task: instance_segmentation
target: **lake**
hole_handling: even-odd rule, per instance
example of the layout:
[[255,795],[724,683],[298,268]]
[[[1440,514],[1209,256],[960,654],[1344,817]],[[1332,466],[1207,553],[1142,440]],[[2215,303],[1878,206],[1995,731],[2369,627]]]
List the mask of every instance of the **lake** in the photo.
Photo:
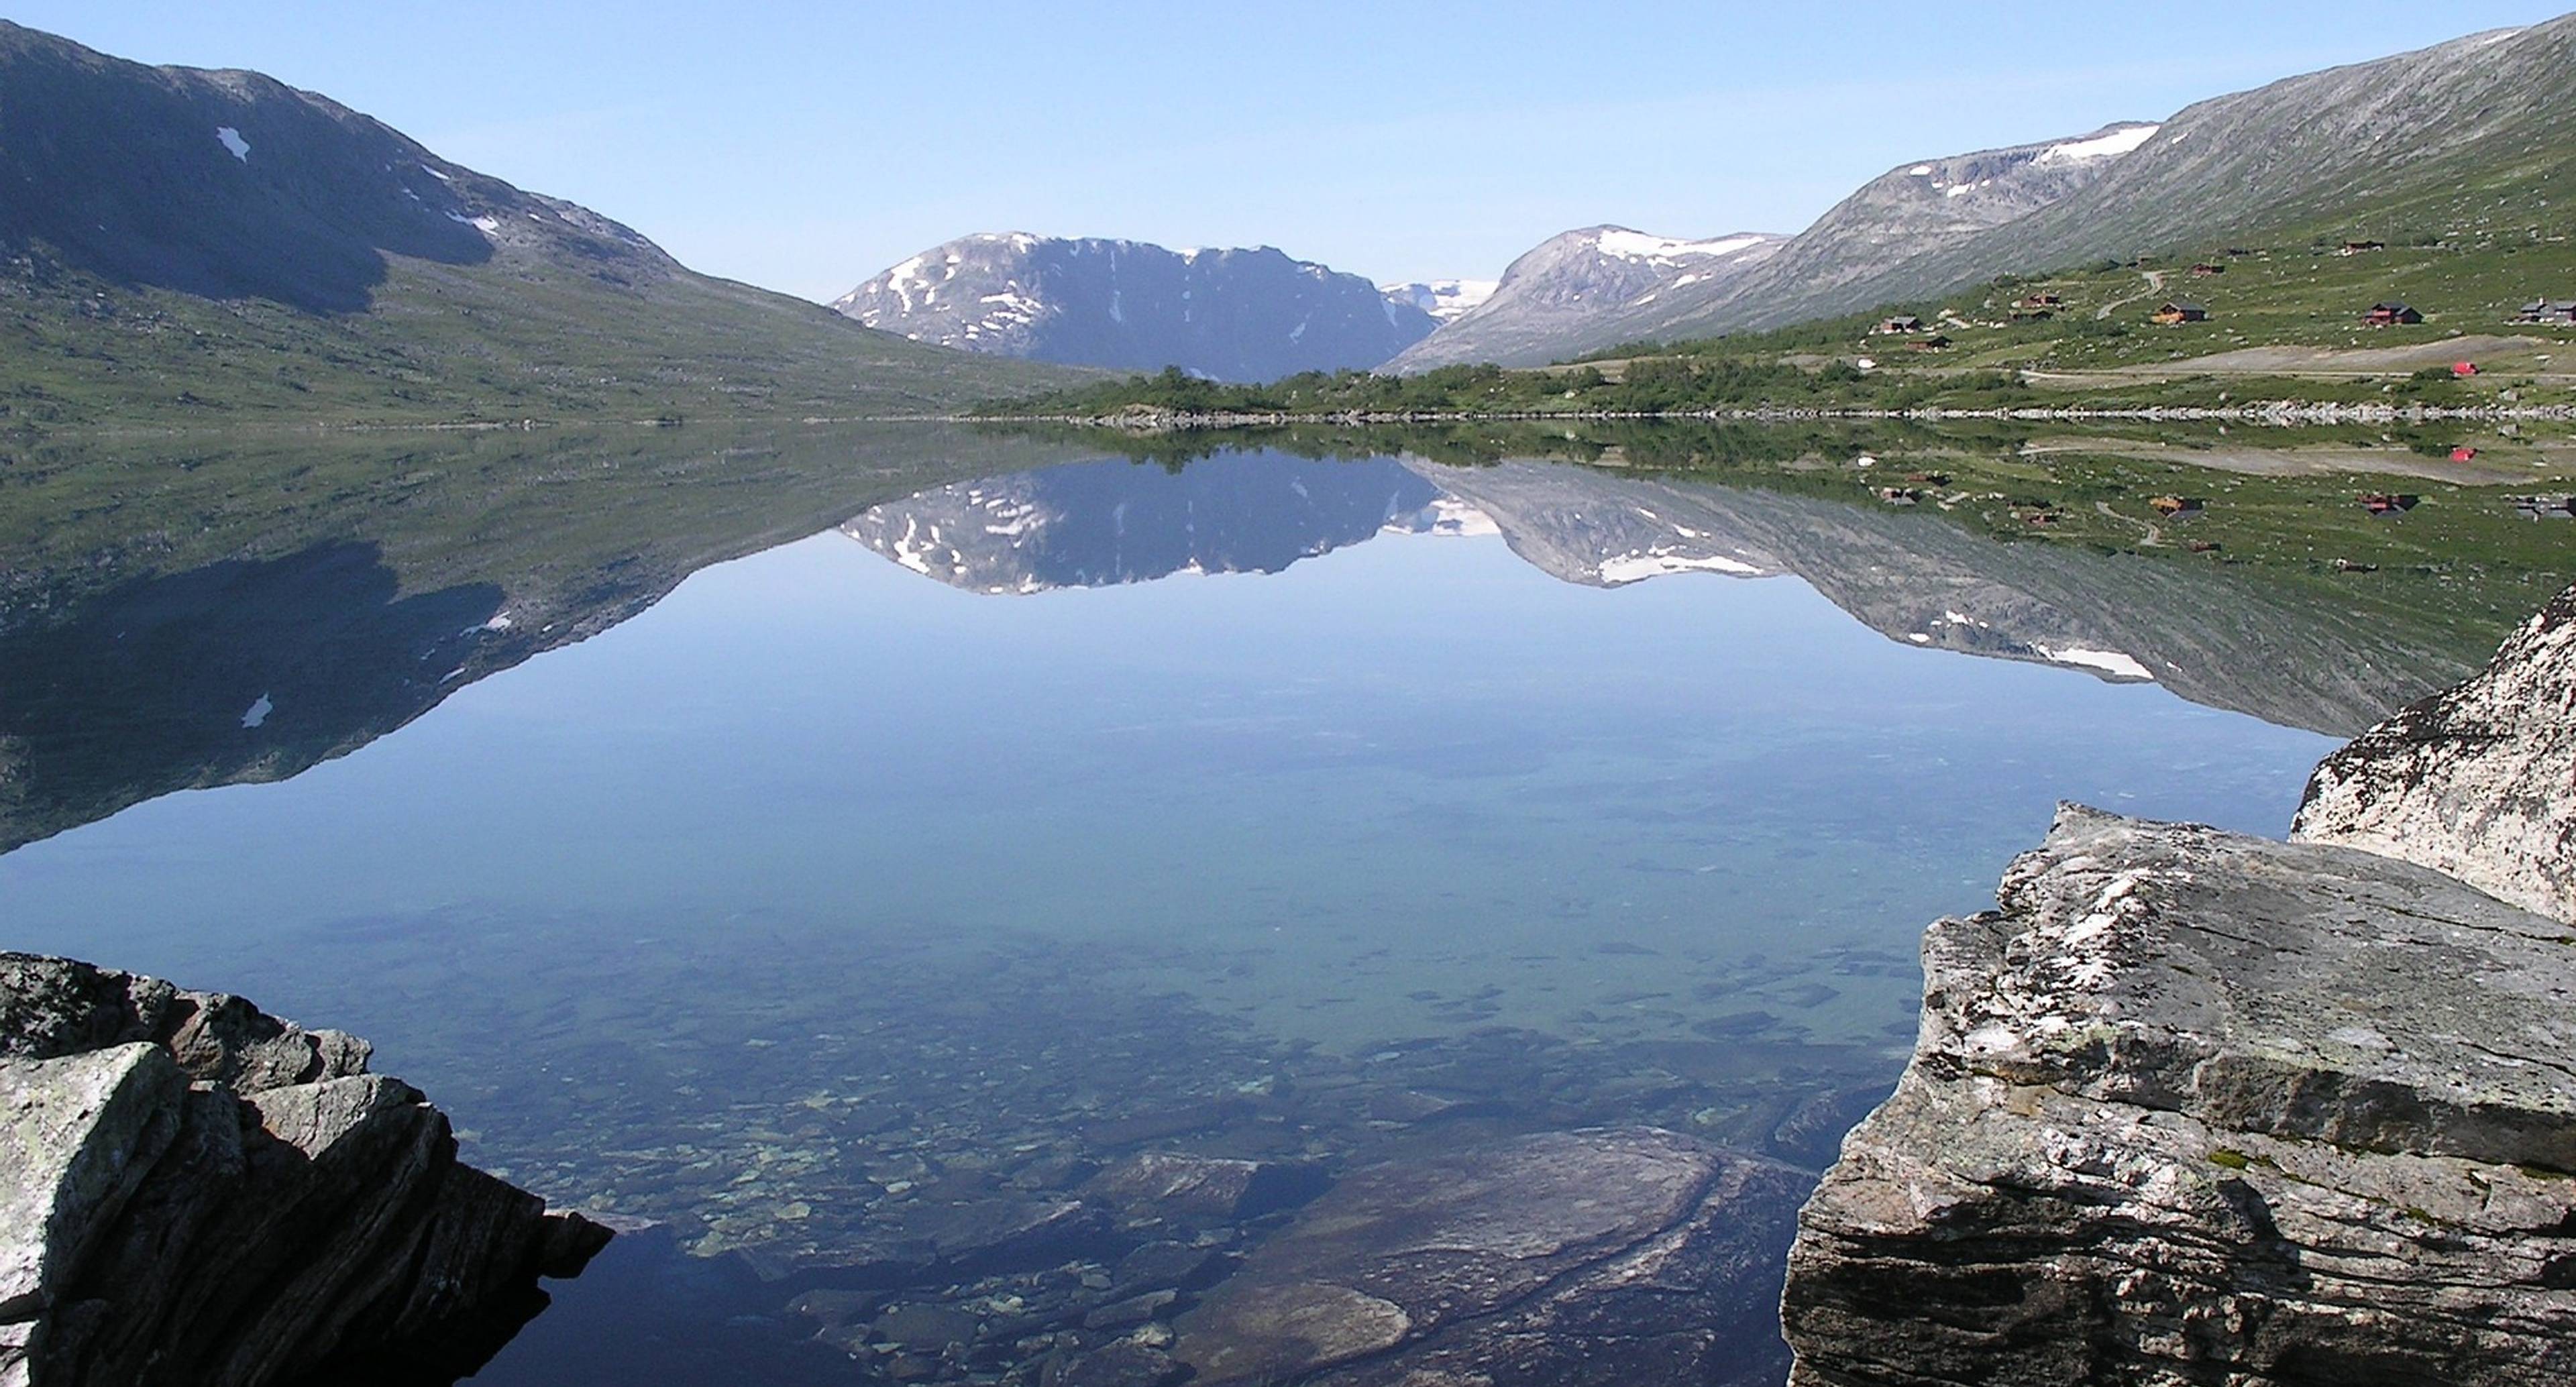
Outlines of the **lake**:
[[[454,1117],[469,1159],[562,1203],[644,1220],[478,1381],[766,1381],[1039,1381],[1038,1357],[1081,1350],[1080,1330],[989,1328],[1117,1261],[1118,1236],[1028,1241],[1027,1213],[1137,1150],[1240,1157],[1323,1174],[1527,1132],[1652,1125],[1817,1170],[1910,1051],[1926,922],[1979,909],[2061,800],[2278,835],[2335,736],[2441,681],[2450,656],[2393,651],[2334,611],[2210,567],[1980,537],[1925,506],[1523,460],[1485,466],[1228,450],[1182,464],[1087,456],[1001,459],[933,439],[917,473],[877,462],[834,513],[829,469],[805,469],[776,504],[706,484],[723,522],[694,530],[685,476],[625,536],[587,493],[418,526],[388,503],[264,531],[245,557],[119,575],[8,638],[15,850],[0,857],[7,944],[243,993],[278,1014],[356,1032]],[[1288,1208],[1191,1229],[1206,1247],[1250,1247],[1296,1217]],[[551,527],[582,540],[515,547],[493,538]]]

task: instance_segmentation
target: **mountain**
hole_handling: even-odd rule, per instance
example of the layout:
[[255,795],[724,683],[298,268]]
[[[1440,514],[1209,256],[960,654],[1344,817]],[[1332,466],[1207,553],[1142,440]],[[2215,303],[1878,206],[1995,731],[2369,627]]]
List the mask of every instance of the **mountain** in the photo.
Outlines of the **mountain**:
[[1750,274],[1679,294],[1600,324],[1586,350],[1619,341],[1660,340],[1702,335],[1738,307],[1766,315],[1821,316],[1821,304],[1866,308],[1883,301],[1864,289],[1855,303],[1852,286],[1881,282],[1901,269],[2066,200],[2101,180],[2158,134],[2157,124],[2119,123],[2086,135],[1914,162],[1886,172],[1835,206]]
[[348,415],[407,418],[854,412],[945,408],[1065,381],[1061,374],[935,350],[863,329],[810,303],[693,273],[632,229],[577,205],[525,191],[452,162],[362,113],[255,73],[141,66],[0,20],[0,319],[14,341],[0,357],[0,423]]
[[1439,280],[1381,284],[1379,288],[1392,302],[1417,308],[1431,316],[1437,323],[1446,324],[1471,311],[1490,299],[1499,286],[1498,281],[1480,280],[1443,279]]
[[[1969,238],[1820,292],[1718,303],[1695,325],[1703,330],[1767,326],[1935,294],[2004,274],[2045,270],[2157,251],[2203,252],[2213,243],[2289,228],[2312,228],[2315,235],[2390,240],[2478,228],[2504,207],[2545,209],[2576,161],[2576,14],[2527,28],[2489,32],[2390,58],[2314,73],[2194,105],[2163,123],[2148,141],[2070,195]],[[2556,212],[2515,219],[2550,223]]]
[[2549,197],[2576,165],[2576,15],[2525,28],[2484,33],[2395,57],[2313,73],[2197,104],[2158,124],[2121,123],[2081,137],[1904,165],[1871,182],[1752,269],[1723,281],[1668,289],[1653,300],[1578,314],[1500,358],[1467,336],[1473,314],[1407,353],[1400,368],[1464,359],[1559,360],[1628,342],[1672,341],[1781,326],[1931,298],[2008,274],[2032,274],[2154,253],[2202,254],[2231,242],[2262,244],[2277,238],[2405,240],[2550,221]]
[[1435,511],[1441,492],[1393,460],[1316,461],[1269,453],[1232,453],[1192,463],[1179,471],[1124,461],[1082,462],[950,485],[873,507],[841,525],[842,532],[903,567],[969,591],[1003,595],[1142,582],[1182,573],[1280,572],[1295,562],[1374,537],[1386,528],[1456,531],[1464,518]]
[[1176,251],[1125,240],[1045,238],[1024,234],[979,234],[946,243],[903,261],[835,301],[832,308],[863,324],[924,342],[1007,357],[1135,371],[1173,367],[1220,380],[1258,383],[1306,371],[1375,367],[1434,330],[1433,315],[1414,304],[1396,302],[1366,280],[1269,249]]
[[1761,233],[1742,233],[1705,241],[1683,241],[1606,225],[1562,233],[1513,261],[1490,296],[1387,363],[1387,369],[1405,373],[1464,361],[1536,366],[1577,353],[1601,334],[1599,326],[1614,323],[1669,294],[1728,283],[1779,251],[1783,238]]
[[[1529,286],[1515,295],[1512,272],[1485,311],[1460,318],[1399,358],[1393,368],[1410,371],[1468,360],[1535,366],[1620,344],[1703,334],[1716,305],[1796,303],[1815,299],[2049,206],[2091,183],[2157,132],[2154,125],[2119,124],[2085,136],[1908,163],[1870,182],[1794,238],[1764,237],[1712,267],[1669,254],[1621,259],[1613,250],[1643,248],[1613,228],[1569,233],[1545,243],[1513,266]],[[1741,237],[1707,244],[1724,248]]]

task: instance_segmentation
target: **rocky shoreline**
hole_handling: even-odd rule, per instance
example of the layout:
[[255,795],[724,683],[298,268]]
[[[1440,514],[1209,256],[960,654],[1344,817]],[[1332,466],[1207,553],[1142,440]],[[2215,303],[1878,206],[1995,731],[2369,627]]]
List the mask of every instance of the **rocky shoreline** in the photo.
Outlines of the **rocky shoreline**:
[[538,1278],[577,1275],[610,1231],[460,1163],[446,1118],[410,1085],[368,1071],[367,1043],[337,1031],[309,1031],[266,1015],[245,1001],[62,959],[0,953],[0,1143],[11,1177],[0,1185],[0,1383],[10,1387],[240,1387],[293,1382],[446,1383],[477,1369],[548,1301]]
[[2065,808],[2046,843],[2007,871],[1995,912],[1936,924],[1926,937],[1923,1030],[1896,1094],[1854,1131],[1802,1216],[1782,1309],[1799,1387],[1932,1387],[1936,1384],[2554,1384],[2576,1379],[2576,940],[2567,891],[2576,825],[2576,590],[2526,624],[2486,672],[2378,727],[2320,766],[2291,843]]

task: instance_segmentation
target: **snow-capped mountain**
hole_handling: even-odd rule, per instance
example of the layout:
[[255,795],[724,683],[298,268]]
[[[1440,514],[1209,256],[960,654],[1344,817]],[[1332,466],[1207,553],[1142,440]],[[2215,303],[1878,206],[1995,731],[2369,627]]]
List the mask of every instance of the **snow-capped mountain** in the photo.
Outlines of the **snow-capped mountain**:
[[[1396,359],[1393,368],[1410,371],[1464,360],[1526,365],[1561,360],[1625,342],[1687,338],[1728,330],[1750,315],[1776,323],[1841,309],[1836,291],[2044,208],[2087,186],[2157,133],[2154,125],[2122,123],[2084,136],[1908,163],[1867,184],[1796,237],[1730,237],[1716,242],[1674,243],[1608,227],[1565,234],[1524,256],[1483,311],[1463,316]],[[1701,264],[1687,257],[1691,248],[1727,248],[1752,242]],[[1536,281],[1524,307],[1515,277]]]
[[1563,343],[1586,336],[1591,324],[1610,321],[1678,291],[1730,282],[1777,252],[1785,238],[1764,233],[1740,233],[1704,241],[1657,236],[1618,226],[1598,226],[1560,234],[1514,261],[1490,296],[1387,364],[1391,370],[1410,371],[1459,362],[1489,361],[1507,365],[1541,364],[1567,356]]
[[1291,258],[1274,248],[1177,251],[1134,241],[1050,238],[1013,233],[972,235],[925,251],[879,274],[831,306],[868,326],[952,348],[1058,363],[1144,371],[1171,366],[1225,381],[1266,381],[1303,371],[1376,367],[1437,326],[1428,310],[1391,299],[1366,279]]
[[1379,288],[1391,301],[1419,309],[1444,324],[1468,313],[1488,300],[1499,287],[1499,281],[1486,280],[1443,279],[1439,280],[1381,284]]

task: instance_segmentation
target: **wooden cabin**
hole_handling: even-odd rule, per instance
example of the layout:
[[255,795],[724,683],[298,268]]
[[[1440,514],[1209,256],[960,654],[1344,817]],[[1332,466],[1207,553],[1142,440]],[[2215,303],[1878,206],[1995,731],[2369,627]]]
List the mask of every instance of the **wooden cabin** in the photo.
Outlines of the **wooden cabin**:
[[2032,293],[2016,301],[2014,307],[2021,309],[2052,309],[2065,306],[2063,298],[2056,293]]
[[1952,344],[1952,339],[1943,334],[1936,333],[1920,339],[1909,344],[1914,351],[1929,352],[1947,350]]
[[2424,320],[2421,313],[2403,302],[2382,302],[2374,305],[2363,317],[2364,324],[2378,327],[2421,324]]
[[2413,509],[2420,501],[2420,497],[2413,494],[2367,493],[2360,498],[2365,508],[2374,515],[2392,515]]
[[2153,497],[2149,503],[2150,507],[2162,516],[2173,517],[2200,513],[2205,507],[2204,499],[2169,495]]
[[2165,325],[2206,322],[2209,316],[2208,311],[2204,306],[2183,299],[2166,302],[2153,317],[2154,322]]
[[2385,242],[2371,240],[2346,240],[2337,252],[2338,255],[2349,256],[2370,252],[2386,250]]
[[1897,335],[1917,333],[1923,331],[1924,325],[1920,318],[1910,315],[1902,315],[1883,320],[1873,331],[1879,335]]
[[2517,321],[2533,324],[2576,324],[2576,300],[2561,301],[2542,299],[2525,304],[2520,311]]
[[2225,274],[2228,267],[2221,264],[2210,262],[2197,263],[2191,267],[2190,273],[2196,277],[2212,277]]

